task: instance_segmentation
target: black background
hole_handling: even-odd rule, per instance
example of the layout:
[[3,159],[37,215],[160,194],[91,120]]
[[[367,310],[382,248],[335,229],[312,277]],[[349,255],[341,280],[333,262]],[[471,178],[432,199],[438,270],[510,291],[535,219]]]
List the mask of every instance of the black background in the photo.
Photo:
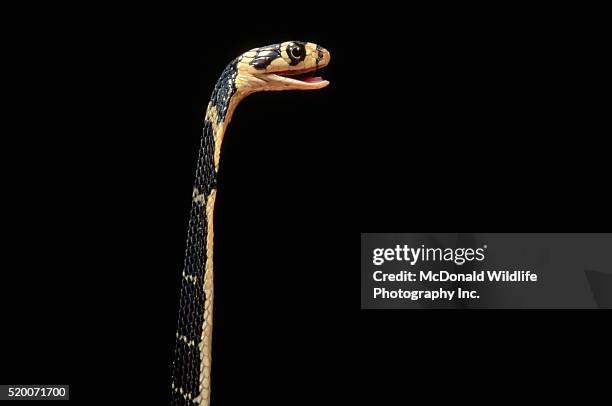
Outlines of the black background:
[[551,311],[396,312],[359,310],[357,261],[360,232],[443,231],[609,231],[608,176],[602,100],[600,26],[572,10],[407,9],[345,10],[336,14],[319,5],[300,7],[261,5],[289,8],[289,12],[250,11],[244,22],[233,17],[246,9],[75,10],[52,9],[65,18],[52,18],[43,10],[22,14],[27,23],[7,32],[11,50],[6,134],[3,138],[4,234],[1,308],[3,313],[2,383],[70,383],[73,401],[124,399],[139,404],[165,404],[179,280],[197,147],[205,105],[223,64],[249,48],[291,39],[314,41],[329,49],[333,58],[324,75],[332,84],[322,91],[252,95],[240,104],[224,141],[217,203],[215,245],[216,288],[213,401],[227,405],[247,401],[270,404],[317,403],[398,404],[447,396],[474,399],[483,387],[522,400],[524,384],[550,394],[584,393],[578,376],[607,361],[603,312]]

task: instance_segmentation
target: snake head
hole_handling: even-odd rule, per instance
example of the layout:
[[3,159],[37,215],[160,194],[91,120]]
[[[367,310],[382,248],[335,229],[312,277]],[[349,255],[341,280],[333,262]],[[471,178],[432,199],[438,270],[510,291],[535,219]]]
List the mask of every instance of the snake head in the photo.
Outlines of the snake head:
[[295,41],[290,41],[252,49],[239,56],[236,61],[237,74],[236,79],[236,90],[245,94],[259,91],[302,90],[308,90],[319,89],[327,86],[329,82],[316,75],[318,70],[324,67],[329,63],[330,55],[326,49],[314,43]]

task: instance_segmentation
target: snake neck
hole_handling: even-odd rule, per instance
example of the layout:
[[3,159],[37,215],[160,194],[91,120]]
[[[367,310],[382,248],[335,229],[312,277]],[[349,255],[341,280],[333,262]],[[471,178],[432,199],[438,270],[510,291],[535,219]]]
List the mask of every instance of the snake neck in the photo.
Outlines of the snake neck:
[[213,268],[214,213],[221,146],[226,129],[235,108],[244,96],[235,88],[236,66],[235,60],[225,68],[216,84],[205,114],[203,131],[198,154],[195,178],[193,189],[185,258],[182,275],[179,311],[174,353],[171,368],[171,378],[170,405],[195,405],[206,406],[210,405],[211,383],[213,308],[214,286],[213,282],[214,274]]

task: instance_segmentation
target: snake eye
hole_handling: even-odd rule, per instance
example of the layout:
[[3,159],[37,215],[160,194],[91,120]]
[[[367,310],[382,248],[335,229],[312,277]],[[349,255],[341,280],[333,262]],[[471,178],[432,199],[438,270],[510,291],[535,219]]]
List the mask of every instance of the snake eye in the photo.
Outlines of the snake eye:
[[288,46],[287,52],[293,63],[295,64],[304,59],[305,55],[305,49],[303,45],[295,43]]

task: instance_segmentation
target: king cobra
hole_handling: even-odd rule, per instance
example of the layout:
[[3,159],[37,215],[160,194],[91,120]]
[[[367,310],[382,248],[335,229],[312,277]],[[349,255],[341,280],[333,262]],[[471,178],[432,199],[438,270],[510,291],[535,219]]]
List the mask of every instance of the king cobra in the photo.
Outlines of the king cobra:
[[177,330],[171,370],[170,405],[210,405],[211,391],[212,335],[213,317],[213,221],[221,147],[225,131],[238,103],[251,93],[262,91],[305,90],[321,89],[330,83],[315,75],[316,71],[329,63],[330,55],[327,50],[314,43],[295,41],[290,41],[249,50],[230,62],[223,71],[215,86],[205,114],[204,126],[199,148],[189,221],[186,251],[182,276]]

